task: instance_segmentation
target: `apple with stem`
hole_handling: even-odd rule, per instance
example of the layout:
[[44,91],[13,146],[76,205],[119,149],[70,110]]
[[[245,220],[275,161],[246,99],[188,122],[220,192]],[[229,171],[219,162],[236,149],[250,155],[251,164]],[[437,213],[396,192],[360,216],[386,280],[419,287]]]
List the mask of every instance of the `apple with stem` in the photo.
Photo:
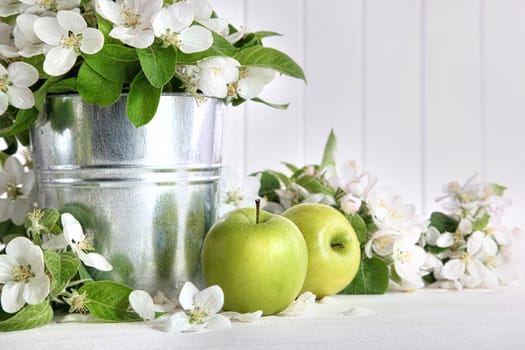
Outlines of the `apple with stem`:
[[296,225],[285,217],[260,210],[258,201],[255,208],[244,208],[231,211],[211,227],[203,243],[202,258],[203,275],[207,286],[216,285],[221,287],[224,293],[224,310],[244,313],[261,310],[264,315],[276,314],[284,309],[299,295],[306,275],[308,258],[305,240]]
[[338,293],[352,281],[358,270],[361,259],[360,245],[355,231],[345,216],[336,209],[328,205],[317,203],[303,203],[287,209],[282,215],[295,223],[304,236],[308,249],[308,272],[302,290],[312,292],[319,298]]

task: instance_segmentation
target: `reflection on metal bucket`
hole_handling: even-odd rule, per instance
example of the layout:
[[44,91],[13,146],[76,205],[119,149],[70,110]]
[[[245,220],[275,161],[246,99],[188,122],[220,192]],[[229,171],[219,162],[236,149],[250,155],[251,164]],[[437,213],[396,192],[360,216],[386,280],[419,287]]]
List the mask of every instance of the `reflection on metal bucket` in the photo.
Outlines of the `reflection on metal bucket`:
[[126,118],[126,95],[112,106],[102,108],[84,103],[79,96],[65,95],[48,98],[47,111],[32,132],[32,141],[40,207],[57,207],[74,214],[81,222],[87,232],[94,235],[96,249],[113,264],[114,270],[109,273],[96,275],[100,278],[110,278],[153,293],[159,289],[171,297],[176,297],[184,282],[189,281],[202,286],[202,280],[199,261],[202,242],[205,234],[216,218],[218,199],[217,189],[221,158],[222,121],[225,105],[217,99],[208,99],[206,103],[197,105],[193,97],[178,95],[162,95],[155,118],[145,126],[136,129]]

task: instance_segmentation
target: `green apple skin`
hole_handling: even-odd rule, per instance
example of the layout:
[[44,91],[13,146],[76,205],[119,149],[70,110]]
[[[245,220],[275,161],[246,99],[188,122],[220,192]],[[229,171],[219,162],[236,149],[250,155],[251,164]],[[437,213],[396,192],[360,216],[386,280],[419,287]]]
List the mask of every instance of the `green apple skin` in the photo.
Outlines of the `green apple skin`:
[[308,249],[308,269],[302,292],[309,291],[313,293],[319,298],[338,293],[352,281],[358,270],[361,258],[360,244],[353,228],[345,216],[336,209],[328,205],[316,203],[303,203],[290,208],[282,214],[296,224],[304,236]]
[[208,286],[217,285],[224,289],[224,310],[244,313],[262,310],[264,315],[276,314],[284,309],[299,295],[306,275],[308,260],[306,243],[299,229],[289,219],[260,210],[259,223],[256,223],[256,210],[252,208],[242,208],[230,212],[212,226],[203,243],[202,262],[204,280]]

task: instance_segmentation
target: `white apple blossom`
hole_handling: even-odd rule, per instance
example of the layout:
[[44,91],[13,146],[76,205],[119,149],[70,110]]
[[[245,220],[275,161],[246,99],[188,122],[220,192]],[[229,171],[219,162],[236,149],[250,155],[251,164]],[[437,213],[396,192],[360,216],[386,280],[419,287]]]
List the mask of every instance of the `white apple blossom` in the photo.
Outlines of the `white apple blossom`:
[[372,258],[374,254],[375,254],[381,257],[388,257],[393,254],[395,242],[400,238],[400,233],[396,231],[392,230],[384,229],[380,229],[375,232],[365,245],[365,253],[368,258]]
[[35,14],[39,15],[43,14],[54,13],[61,10],[69,10],[78,9],[80,5],[81,1],[79,0],[19,0],[29,7],[25,9],[25,13]]
[[198,87],[205,95],[220,98],[225,98],[228,94],[228,85],[233,82],[237,81],[239,77],[239,62],[230,57],[212,57],[199,61],[197,64],[200,70],[200,78],[198,83]]
[[166,331],[187,332],[199,331],[205,328],[214,329],[227,328],[231,327],[231,323],[228,317],[218,314],[222,307],[224,302],[224,295],[222,289],[218,286],[212,286],[200,291],[190,282],[186,282],[181,291],[179,297],[179,302],[184,311],[178,312],[170,316],[167,321],[165,328]]
[[26,57],[30,57],[46,53],[52,46],[45,43],[37,36],[34,30],[34,23],[40,17],[36,15],[24,13],[16,17],[16,25],[13,30],[14,42],[19,51],[21,56]]
[[204,51],[211,47],[213,43],[213,38],[211,32],[207,29],[198,25],[191,25],[194,18],[193,8],[189,5],[184,3],[175,3],[167,8],[162,8],[154,18],[152,24],[155,36],[161,39],[165,47],[169,46],[173,46],[185,53],[192,53]]
[[12,27],[6,23],[0,22],[0,55],[7,58],[11,58],[19,56],[18,50],[15,46],[14,41],[12,37]]
[[4,250],[5,246],[5,244],[1,242],[0,243],[0,252],[2,252]]
[[262,91],[265,85],[272,81],[275,76],[275,71],[271,69],[258,67],[245,66],[240,68],[239,75],[239,79],[236,83],[232,83],[235,90],[238,95],[244,99],[248,100],[258,96]]
[[238,208],[253,207],[256,199],[259,198],[258,194],[260,187],[260,176],[246,176],[241,180],[233,168],[229,167],[224,167],[222,170],[221,178],[219,182],[220,194],[220,216],[231,210]]
[[421,277],[422,273],[422,270],[427,258],[426,253],[422,248],[416,245],[414,240],[406,236],[395,241],[393,247],[392,257],[394,261],[394,267],[396,274],[400,277],[402,282],[399,286],[405,289],[414,289],[423,287],[424,283]]
[[85,265],[93,267],[101,271],[108,271],[112,270],[112,265],[101,255],[97,253],[87,253],[84,251],[89,251],[94,249],[92,245],[92,237],[86,237],[80,224],[74,216],[68,213],[61,214],[61,221],[63,228],[63,234],[59,235],[51,235],[54,239],[53,244],[47,245],[48,249],[53,248],[64,248],[69,245],[74,253],[76,254]]
[[3,284],[1,296],[1,301],[2,309],[9,313],[14,313],[20,310],[26,303],[31,304],[37,304],[41,302],[48,296],[50,289],[50,281],[44,270],[44,262],[42,250],[28,239],[24,237],[16,237],[7,244],[5,255],[0,255],[0,284]]
[[88,28],[85,20],[80,14],[74,11],[68,11],[64,10],[57,12],[56,17],[42,17],[36,20],[34,24],[34,29],[37,36],[44,42],[52,46],[50,50],[46,52],[43,68],[46,73],[53,76],[58,76],[67,73],[74,65],[78,57],[81,53],[92,54],[96,53],[102,49],[104,42],[103,34],[98,30],[94,28]]
[[20,109],[28,109],[33,107],[35,102],[33,94],[29,88],[38,81],[38,71],[32,66],[24,62],[13,62],[6,68],[0,63],[0,116],[7,110],[9,104]]
[[96,5],[97,12],[103,17],[113,23],[114,27],[109,34],[112,37],[120,40],[127,45],[137,48],[146,48],[152,45],[155,38],[152,23],[153,18],[161,9],[163,4],[163,0],[117,0],[116,2],[109,0],[97,0]]
[[0,168],[0,223],[10,219],[16,225],[23,224],[26,214],[30,211],[33,206],[35,196],[34,192],[35,178],[33,170],[25,171],[17,158],[11,156],[6,160],[3,171]]

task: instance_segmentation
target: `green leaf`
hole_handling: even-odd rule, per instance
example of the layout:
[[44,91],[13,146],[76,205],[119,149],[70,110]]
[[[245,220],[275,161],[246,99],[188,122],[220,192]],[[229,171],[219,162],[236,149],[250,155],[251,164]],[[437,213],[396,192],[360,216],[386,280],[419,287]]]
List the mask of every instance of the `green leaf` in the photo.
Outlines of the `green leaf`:
[[238,51],[234,46],[223,37],[212,31],[213,41],[212,47],[207,50],[200,52],[188,54],[183,53],[178,50],[177,53],[177,64],[195,64],[196,62],[205,58],[216,56],[225,56],[232,57],[236,55]]
[[29,109],[20,109],[16,115],[15,122],[11,126],[0,131],[0,137],[5,137],[14,136],[27,130],[32,126],[37,119],[39,114],[38,110],[34,108]]
[[157,88],[151,85],[143,72],[140,72],[135,78],[131,84],[127,104],[127,114],[130,121],[137,127],[147,124],[154,116],[156,112],[162,91],[162,88]]
[[306,189],[310,193],[314,194],[315,193],[320,193],[332,196],[334,194],[334,190],[328,186],[324,185],[322,181],[317,178],[313,177],[309,175],[304,174],[296,180],[296,183]]
[[252,98],[251,101],[261,103],[268,106],[276,109],[285,110],[289,107],[289,103],[281,104],[277,104],[268,102],[258,97],[254,97],[256,98]]
[[114,104],[119,99],[122,92],[122,83],[106,79],[91,68],[87,63],[83,63],[78,71],[77,84],[78,92],[87,103],[94,104],[101,106],[108,106]]
[[473,222],[472,231],[480,231],[485,229],[488,224],[490,219],[490,215],[486,213],[482,216],[483,217],[477,219]]
[[363,218],[357,214],[349,214],[348,213],[347,218],[357,235],[360,244],[366,243],[368,236],[367,226]]
[[364,258],[361,262],[359,269],[355,278],[340,294],[384,294],[388,287],[389,281],[388,268],[385,262],[377,257],[373,257],[372,259]]
[[267,31],[257,31],[259,32],[248,33],[244,35],[241,39],[234,44],[237,47],[241,48],[245,48],[255,46],[257,45],[262,46],[262,39],[273,36],[281,36],[281,34],[275,32]]
[[77,78],[69,78],[67,79],[61,80],[57,82],[50,85],[47,92],[50,93],[62,93],[73,92],[77,92],[76,79]]
[[335,134],[333,130],[333,128],[330,132],[330,133],[324,148],[323,155],[321,163],[321,168],[325,168],[329,166],[334,166],[335,164],[335,153],[337,145],[337,142]]
[[282,162],[283,165],[293,173],[295,173],[300,170],[298,167],[290,163],[286,162]]
[[505,191],[507,188],[507,187],[500,185],[496,183],[492,183],[488,184],[490,185],[495,195],[499,196],[503,196]]
[[14,331],[35,328],[49,323],[53,317],[53,311],[48,301],[46,300],[39,304],[33,305],[25,305],[20,311],[15,314],[9,314],[2,311],[0,313],[0,331]]
[[134,290],[127,286],[111,281],[96,281],[84,285],[77,291],[81,294],[86,292],[87,296],[85,304],[92,315],[98,318],[110,321],[138,321],[143,320],[135,313],[128,311],[129,303],[128,296]]
[[130,82],[138,72],[141,69],[136,50],[122,45],[112,44],[106,44],[101,51],[93,55],[83,55],[84,59],[89,66],[100,75],[106,79],[116,82]]
[[440,233],[447,232],[455,232],[459,223],[457,219],[440,212],[432,212],[430,220],[430,225],[436,228]]
[[284,53],[272,48],[257,46],[242,49],[235,57],[243,66],[253,66],[273,69],[283,74],[306,81],[303,69],[291,58]]
[[66,287],[70,281],[78,272],[80,261],[73,253],[69,252],[59,253],[49,250],[44,250],[44,259],[47,269],[51,274],[55,282],[55,285],[52,294],[60,294]]
[[266,197],[268,201],[273,201],[278,202],[279,198],[274,191],[281,188],[281,184],[277,176],[273,172],[269,171],[264,171],[257,174],[261,174],[260,182],[261,184],[259,192],[259,196]]
[[160,45],[153,45],[147,48],[136,50],[139,58],[142,69],[150,84],[156,88],[161,88],[173,78],[175,74],[177,55],[175,49],[171,46],[165,48]]

